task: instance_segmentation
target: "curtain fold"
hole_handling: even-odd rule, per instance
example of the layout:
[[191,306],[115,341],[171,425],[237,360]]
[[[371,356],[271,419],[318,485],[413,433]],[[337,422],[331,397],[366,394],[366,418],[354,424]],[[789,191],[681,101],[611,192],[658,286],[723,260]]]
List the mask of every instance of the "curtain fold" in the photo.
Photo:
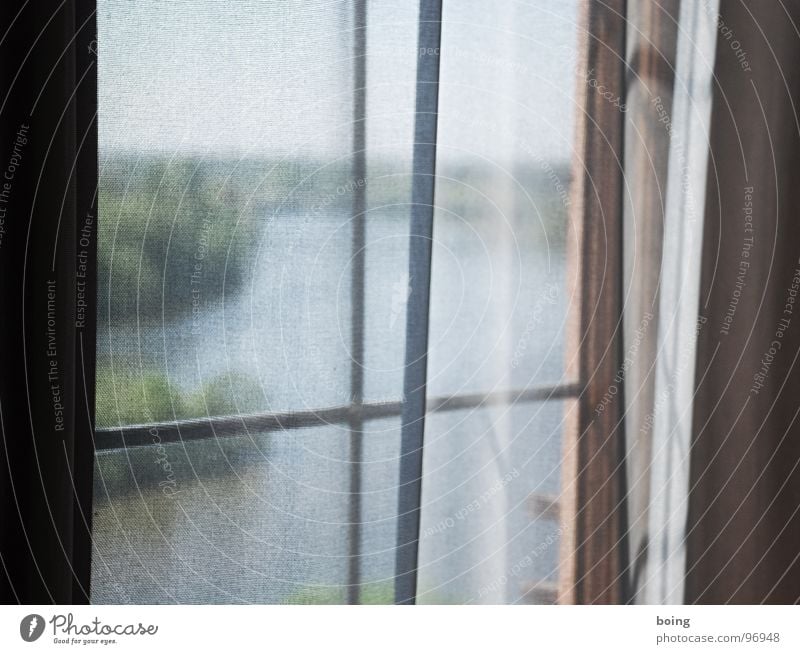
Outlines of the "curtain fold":
[[627,118],[625,132],[625,173],[626,191],[624,213],[624,289],[623,362],[618,376],[624,386],[627,495],[631,561],[630,578],[632,601],[639,601],[648,553],[648,515],[652,448],[650,426],[655,396],[655,361],[657,354],[657,321],[664,225],[666,210],[670,136],[660,118],[656,103],[672,107],[680,0],[647,0],[630,5],[627,26],[629,67],[625,103]]
[[397,547],[395,557],[395,604],[414,604],[417,593],[418,559],[420,529],[423,440],[426,409],[430,288],[433,227],[437,123],[442,6],[441,0],[420,0],[418,52],[431,52],[430,56],[419,56],[417,65],[416,106],[413,161],[412,204],[409,233],[409,280],[415,280],[409,287],[406,310],[405,363],[403,373],[403,400],[398,499]]
[[646,569],[638,580],[645,601],[654,604],[669,604],[682,602],[685,565],[685,528],[689,485],[688,468],[698,329],[702,328],[704,318],[698,314],[703,214],[705,200],[711,94],[716,36],[716,2],[709,1],[702,4],[685,2],[680,5],[674,84],[671,102],[657,96],[650,100],[662,127],[669,135],[669,154],[658,306],[653,326],[656,339],[653,404],[642,428],[651,440],[648,522],[648,557]]
[[96,80],[93,8],[69,0],[47,12],[30,2],[5,2],[0,10],[3,37],[0,47],[2,149],[0,155],[0,301],[4,315],[0,325],[0,425],[3,443],[0,452],[0,560],[0,597],[3,602],[40,603],[79,603],[88,601],[91,518],[92,438],[94,407],[94,277],[96,162]]

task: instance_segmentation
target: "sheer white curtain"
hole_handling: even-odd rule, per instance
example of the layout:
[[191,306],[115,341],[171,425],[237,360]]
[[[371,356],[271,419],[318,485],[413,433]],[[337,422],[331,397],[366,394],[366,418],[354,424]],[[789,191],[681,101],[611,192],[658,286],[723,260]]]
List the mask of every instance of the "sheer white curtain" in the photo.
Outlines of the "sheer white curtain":
[[444,3],[438,129],[428,386],[428,398],[468,393],[486,397],[473,408],[427,416],[426,425],[418,601],[487,603],[552,602],[559,569],[558,505],[564,402],[519,399],[528,390],[565,383],[564,330],[568,305],[565,246],[571,159],[574,155],[575,87],[579,2],[556,0],[488,5],[478,0]]
[[652,99],[660,121],[670,137],[657,324],[654,391],[648,420],[652,435],[650,469],[647,563],[640,577],[641,586],[639,599],[647,603],[682,603],[685,568],[685,542],[689,484],[689,457],[692,435],[692,418],[697,330],[702,328],[704,318],[699,314],[700,269],[709,144],[709,124],[717,30],[717,7],[715,2],[681,2],[678,26],[677,51],[672,105],[660,106],[657,98]]
[[[426,20],[440,4],[349,0],[283,3],[244,2],[233,13],[207,0],[173,4],[99,0],[101,333],[98,339],[98,448],[95,493],[94,598],[101,602],[383,602],[412,600],[417,575],[419,602],[551,602],[558,569],[558,505],[564,402],[546,392],[566,383],[564,368],[566,202],[573,141],[577,1],[547,0],[491,6],[476,0],[447,3],[443,20]],[[443,33],[422,49],[419,40],[430,22]],[[419,569],[415,564],[419,514],[422,518]],[[417,492],[423,451],[422,501]]]

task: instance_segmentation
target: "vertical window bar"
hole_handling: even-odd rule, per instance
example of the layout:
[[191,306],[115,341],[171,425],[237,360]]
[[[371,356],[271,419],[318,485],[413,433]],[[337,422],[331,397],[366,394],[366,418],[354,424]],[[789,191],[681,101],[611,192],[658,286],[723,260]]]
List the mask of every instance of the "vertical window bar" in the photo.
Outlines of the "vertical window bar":
[[363,387],[365,275],[365,262],[366,228],[365,221],[366,199],[366,185],[360,180],[366,180],[366,66],[367,62],[366,43],[366,0],[354,0],[354,37],[353,148],[352,173],[353,182],[352,221],[351,332],[351,410],[349,420],[350,444],[350,466],[349,543],[347,604],[358,604],[360,599],[360,550],[362,514],[361,507],[361,464],[363,457],[363,421],[361,409],[364,400]]
[[434,198],[439,66],[442,0],[420,0],[416,97],[415,138],[413,156],[413,177],[409,257],[409,284],[411,289],[407,305],[405,362],[404,375],[398,510],[398,525],[395,570],[395,604],[414,604],[416,596],[422,467],[422,452],[426,398],[428,331]]
[[[581,82],[577,128],[579,156],[574,162],[575,205],[572,210],[573,230],[577,237],[569,254],[570,264],[580,280],[579,329],[572,332],[567,346],[580,354],[577,363],[582,387],[574,427],[565,432],[565,452],[570,453],[563,467],[565,496],[562,524],[568,527],[562,542],[563,573],[559,599],[560,603],[593,604],[619,604],[627,601],[627,528],[623,430],[622,399],[598,416],[594,413],[622,364],[622,320],[623,290],[622,263],[624,179],[623,174],[625,114]],[[581,31],[584,41],[581,56],[582,70],[591,70],[616,97],[625,98],[627,0],[593,0],[584,5]]]

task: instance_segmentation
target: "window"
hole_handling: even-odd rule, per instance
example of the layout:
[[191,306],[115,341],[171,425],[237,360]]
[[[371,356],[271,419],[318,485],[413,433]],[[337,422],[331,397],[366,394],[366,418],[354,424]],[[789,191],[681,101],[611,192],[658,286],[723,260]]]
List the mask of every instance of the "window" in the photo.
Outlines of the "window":
[[471,0],[388,3],[369,0],[242,2],[233,10],[208,0],[64,2],[45,14],[25,0],[1,3],[4,153],[0,208],[0,424],[0,597],[19,603],[139,602],[557,603],[795,602],[798,573],[796,402],[792,384],[800,335],[791,317],[800,275],[793,231],[797,143],[794,9],[759,3],[516,0],[492,5]]
[[243,4],[236,12],[203,0],[178,4],[102,0],[98,4],[100,181],[99,286],[93,601],[102,602],[555,602],[559,573],[562,434],[578,393],[577,380],[568,372],[565,334],[571,301],[567,248],[576,105],[571,81],[577,68],[578,2],[509,3],[488,14],[482,2],[447,3],[440,27],[437,3],[324,2]]

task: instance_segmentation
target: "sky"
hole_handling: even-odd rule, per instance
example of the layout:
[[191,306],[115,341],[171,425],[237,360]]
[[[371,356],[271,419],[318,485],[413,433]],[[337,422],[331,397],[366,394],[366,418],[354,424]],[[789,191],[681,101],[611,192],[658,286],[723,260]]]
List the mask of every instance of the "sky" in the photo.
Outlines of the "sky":
[[[351,3],[345,0],[251,0],[232,2],[212,0],[98,0],[100,131],[101,152],[149,152],[249,156],[336,156],[352,143],[353,24]],[[577,0],[542,0],[514,1],[456,0],[445,3],[440,85],[440,127],[454,136],[468,131],[475,147],[488,150],[513,148],[513,134],[526,133],[526,141],[547,158],[568,158],[572,136]],[[412,0],[368,0],[368,142],[380,145],[388,156],[410,156],[413,125],[417,3]],[[441,156],[457,156],[448,150]]]

